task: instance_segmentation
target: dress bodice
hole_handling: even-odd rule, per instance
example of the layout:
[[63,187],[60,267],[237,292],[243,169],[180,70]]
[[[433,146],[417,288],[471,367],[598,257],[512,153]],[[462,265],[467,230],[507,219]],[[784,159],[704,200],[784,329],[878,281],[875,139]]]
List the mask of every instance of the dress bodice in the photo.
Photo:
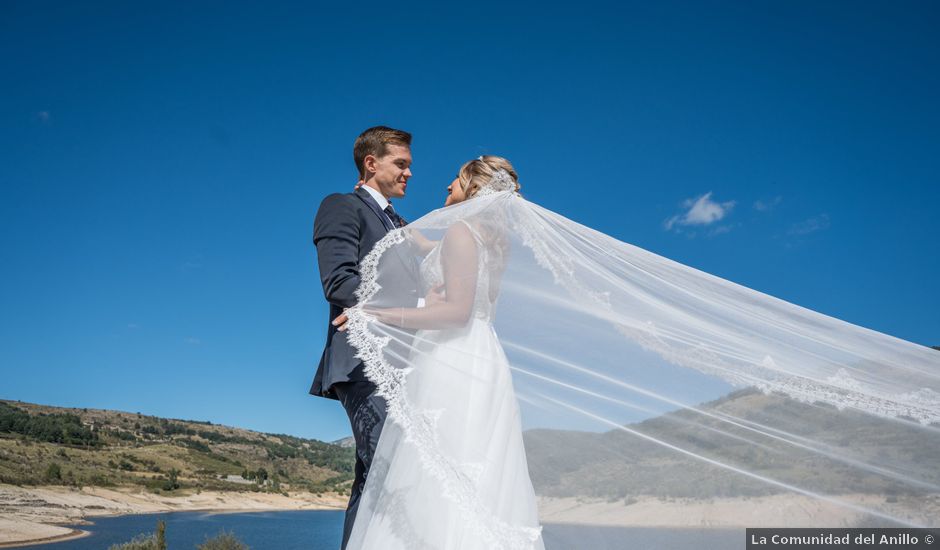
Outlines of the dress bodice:
[[[477,274],[473,308],[473,317],[491,322],[495,308],[495,297],[492,292],[492,285],[494,255],[487,243],[476,229],[468,222],[460,220],[469,230],[476,244]],[[423,260],[420,267],[421,277],[427,289],[431,289],[441,286],[444,282],[443,268],[441,258],[443,239],[431,251]]]

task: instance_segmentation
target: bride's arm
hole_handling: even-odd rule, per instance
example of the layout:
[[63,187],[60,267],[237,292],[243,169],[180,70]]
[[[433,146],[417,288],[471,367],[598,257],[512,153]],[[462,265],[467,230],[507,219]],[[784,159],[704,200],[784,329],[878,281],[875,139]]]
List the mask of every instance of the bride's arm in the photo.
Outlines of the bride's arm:
[[441,259],[444,281],[443,299],[422,308],[393,308],[369,310],[377,319],[384,323],[411,329],[437,329],[456,328],[466,325],[472,315],[477,282],[478,268],[477,245],[468,227],[462,223],[457,223],[450,227],[444,237],[441,252]]

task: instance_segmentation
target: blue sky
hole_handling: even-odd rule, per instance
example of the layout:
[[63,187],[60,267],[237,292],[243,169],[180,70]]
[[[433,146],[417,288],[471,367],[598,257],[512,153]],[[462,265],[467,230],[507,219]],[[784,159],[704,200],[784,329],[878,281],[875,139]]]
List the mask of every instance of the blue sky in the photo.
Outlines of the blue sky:
[[65,406],[112,408],[331,440],[350,434],[339,404],[307,395],[327,323],[310,236],[314,212],[326,193],[351,189],[356,177],[350,149],[360,130],[380,122],[413,132],[414,176],[397,210],[411,220],[443,203],[446,185],[462,162],[485,152],[509,157],[518,168],[527,198],[627,242],[812,309],[921,344],[940,345],[938,237],[940,233],[940,9],[932,2],[875,3],[765,2],[651,2],[551,4],[359,4],[354,8],[308,3],[92,3],[13,1],[0,6],[0,189],[0,397]]

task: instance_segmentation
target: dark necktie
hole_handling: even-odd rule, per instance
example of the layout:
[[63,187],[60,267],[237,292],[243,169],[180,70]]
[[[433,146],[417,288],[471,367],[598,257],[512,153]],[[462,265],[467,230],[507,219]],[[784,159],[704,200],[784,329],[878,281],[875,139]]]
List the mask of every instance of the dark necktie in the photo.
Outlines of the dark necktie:
[[400,228],[404,227],[407,223],[403,218],[396,213],[391,204],[388,204],[384,211],[392,222],[395,228]]

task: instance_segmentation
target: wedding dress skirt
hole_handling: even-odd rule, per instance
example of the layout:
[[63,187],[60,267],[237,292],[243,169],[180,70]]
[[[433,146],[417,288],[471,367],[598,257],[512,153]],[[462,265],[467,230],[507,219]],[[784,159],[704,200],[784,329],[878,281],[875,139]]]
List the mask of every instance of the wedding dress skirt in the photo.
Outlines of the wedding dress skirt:
[[[498,533],[516,532],[519,548],[543,549],[538,522],[535,493],[529,478],[519,415],[508,362],[489,321],[474,317],[465,328],[417,332],[406,384],[409,402],[434,432],[436,448],[422,448],[419,441],[410,440],[391,417],[386,421],[360,503],[348,550],[491,550],[502,546],[494,538]],[[443,472],[424,469],[432,461],[454,470]],[[483,518],[484,526],[467,520],[474,515]]]

